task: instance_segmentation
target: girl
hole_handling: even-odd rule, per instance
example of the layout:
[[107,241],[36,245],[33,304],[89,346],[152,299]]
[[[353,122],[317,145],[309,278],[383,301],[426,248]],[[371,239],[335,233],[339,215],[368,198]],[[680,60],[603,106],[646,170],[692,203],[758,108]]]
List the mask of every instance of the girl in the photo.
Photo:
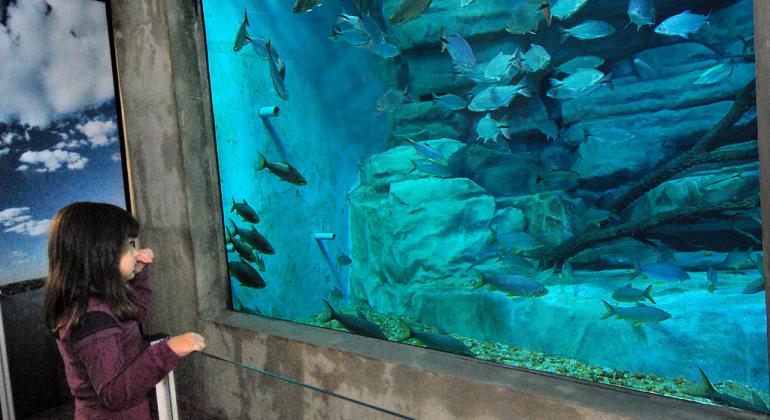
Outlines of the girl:
[[152,250],[135,248],[139,225],[131,214],[120,208],[109,204],[77,202],[60,209],[53,219],[49,234],[48,250],[49,272],[45,286],[45,318],[47,325],[56,336],[59,350],[64,362],[67,381],[75,400],[75,419],[124,419],[137,420],[152,419],[148,394],[177,364],[180,358],[205,348],[204,338],[191,331],[151,346],[141,338],[140,325],[148,313],[150,296],[148,269],[144,267],[154,261]]

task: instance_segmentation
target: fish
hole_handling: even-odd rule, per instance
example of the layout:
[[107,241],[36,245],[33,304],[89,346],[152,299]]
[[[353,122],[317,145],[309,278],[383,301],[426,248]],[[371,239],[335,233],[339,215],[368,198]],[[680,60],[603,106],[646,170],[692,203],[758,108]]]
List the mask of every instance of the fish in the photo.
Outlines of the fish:
[[438,103],[451,110],[456,111],[465,109],[467,106],[467,101],[463,98],[457,95],[448,93],[443,95],[432,95],[433,101]]
[[392,25],[399,25],[417,18],[429,7],[433,0],[401,0],[387,20]]
[[582,56],[575,57],[563,63],[556,67],[556,72],[561,73],[572,74],[582,69],[594,69],[600,66],[604,63],[603,59],[599,57],[590,55]]
[[368,47],[371,52],[379,57],[387,59],[396,57],[400,55],[400,51],[395,45],[385,42],[380,43],[369,43]]
[[535,72],[547,68],[550,64],[551,57],[547,50],[541,46],[536,44],[531,44],[530,49],[522,55],[522,69],[527,72]]
[[410,160],[412,163],[412,168],[409,172],[413,172],[414,170],[418,170],[427,174],[435,176],[441,178],[450,178],[454,176],[453,171],[447,166],[436,164],[431,162],[427,163],[421,162],[417,162]]
[[233,236],[237,236],[260,252],[265,254],[272,255],[276,253],[273,247],[265,237],[254,228],[240,228],[236,226],[232,233]]
[[655,263],[637,266],[637,271],[633,277],[635,277],[642,274],[651,279],[667,281],[674,280],[684,281],[685,280],[690,279],[690,275],[680,267],[675,264],[664,262],[659,263]]
[[339,312],[335,311],[328,301],[322,299],[328,309],[330,318],[336,320],[340,323],[347,329],[354,333],[374,338],[384,339],[387,340],[387,338],[378,325],[364,318]]
[[474,54],[468,42],[461,35],[455,35],[451,36],[442,36],[441,40],[442,52],[447,51],[450,55],[453,61],[454,65],[456,71],[462,74],[472,73],[475,69],[476,65]]
[[693,14],[688,10],[668,18],[655,27],[654,32],[661,35],[670,36],[678,36],[689,40],[689,36],[701,29],[704,25],[708,25],[708,16],[706,15]]
[[739,270],[743,268],[747,267],[753,262],[750,257],[751,249],[744,251],[736,248],[731,251],[726,255],[724,259],[720,264],[721,266],[726,268],[730,268],[734,270]]
[[230,212],[234,211],[246,221],[255,224],[260,222],[260,219],[255,210],[249,205],[244,198],[242,203],[236,203],[232,196],[232,206]]
[[258,289],[266,288],[266,283],[259,273],[247,263],[239,261],[230,261],[228,264],[228,270],[230,275],[236,278],[236,279],[242,286]]
[[597,84],[584,89],[575,89],[564,86],[557,86],[553,87],[547,91],[546,96],[556,99],[571,99],[584,97],[589,95],[595,91],[602,85]]
[[338,265],[342,266],[346,266],[351,264],[352,263],[352,259],[343,253],[340,253],[337,258],[336,260]]
[[629,0],[627,9],[627,13],[630,23],[637,25],[637,31],[639,31],[642,26],[654,25],[654,18],[655,12],[653,2],[653,0]]
[[425,142],[417,142],[411,139],[412,138],[407,138],[407,140],[415,149],[418,154],[429,161],[435,164],[443,166],[448,166],[449,164],[448,160],[438,151]]
[[474,96],[468,105],[468,110],[475,112],[483,112],[492,111],[504,107],[508,107],[516,95],[531,97],[532,94],[526,83],[526,79],[523,79],[515,85],[492,85],[486,88]]
[[505,54],[501,51],[487,63],[484,68],[483,77],[485,81],[501,83],[508,83],[515,76],[518,71],[516,67],[513,64],[517,54]]
[[632,287],[631,283],[617,289],[612,295],[613,299],[620,302],[635,302],[647,299],[654,304],[657,304],[652,297],[651,294],[652,285],[650,285],[644,290],[638,289]]
[[246,9],[244,7],[244,17],[236,35],[233,46],[233,51],[236,52],[240,51],[247,40],[249,39],[247,29],[249,23]]
[[755,280],[750,283],[743,289],[742,294],[754,294],[766,291],[765,279],[761,278]]
[[321,0],[296,0],[292,10],[295,14],[296,13],[308,12],[321,5]]
[[242,259],[252,262],[258,261],[254,255],[254,250],[248,245],[235,237],[231,237],[231,242],[236,251]]
[[408,100],[409,96],[408,92],[406,88],[403,91],[390,88],[376,101],[375,109],[379,112],[393,112]]
[[577,93],[582,92],[598,84],[607,76],[599,70],[595,69],[581,69],[561,80],[550,78],[549,80],[553,88],[560,88],[569,90]]
[[729,77],[734,71],[736,66],[735,63],[729,62],[722,62],[724,63],[716,64],[698,75],[693,83],[696,85],[708,85],[717,83]]
[[576,13],[584,7],[588,0],[557,0],[551,7],[551,15],[555,18],[562,21],[567,19],[571,16]]
[[265,262],[261,255],[259,253],[255,253],[256,262],[258,271],[263,272],[267,269],[266,268]]
[[607,311],[600,319],[605,319],[614,316],[618,319],[626,320],[636,326],[646,323],[658,323],[670,318],[672,315],[660,309],[648,306],[641,303],[637,302],[635,306],[627,307],[613,306],[604,300],[602,301]]
[[597,127],[592,127],[585,129],[585,137],[601,143],[607,143],[618,144],[628,142],[636,138],[636,135],[621,127],[608,127],[601,126]]
[[469,356],[475,356],[467,346],[460,340],[450,335],[437,333],[428,331],[422,331],[414,329],[403,321],[399,321],[409,330],[410,336],[415,338],[424,344],[428,347],[439,350]]
[[536,183],[544,182],[550,185],[575,184],[579,182],[580,175],[576,171],[556,169],[541,175],[540,174],[536,175],[535,180]]
[[488,276],[475,269],[471,269],[473,270],[477,278],[474,289],[486,284],[495,290],[499,290],[505,293],[509,296],[534,297],[541,297],[548,294],[548,290],[534,279],[527,275],[517,274],[500,275]]
[[611,25],[603,21],[591,20],[587,20],[571,28],[559,28],[561,35],[561,41],[564,42],[570,37],[582,40],[588,40],[597,39],[609,36],[615,32],[615,28]]
[[696,365],[698,369],[701,381],[701,385],[691,386],[683,390],[685,393],[696,397],[707,398],[717,403],[741,409],[770,414],[770,410],[756,391],[752,391],[752,402],[717,391],[713,386],[702,369]]
[[717,287],[718,276],[717,271],[712,267],[708,267],[707,273],[706,275],[708,283],[707,289],[708,291],[713,293],[714,289],[715,291]]
[[300,174],[298,170],[288,163],[274,162],[268,162],[262,153],[257,152],[257,159],[256,170],[258,171],[267,168],[272,173],[285,181],[298,186],[303,186],[307,184],[306,179]]
[[265,44],[265,48],[267,52],[271,78],[276,94],[281,98],[288,101],[289,94],[284,83],[285,75],[285,66],[283,66],[283,71],[279,70],[278,64],[271,51],[271,41],[267,40]]
[[525,232],[520,232],[498,233],[494,228],[490,228],[492,236],[491,240],[499,242],[506,246],[518,251],[527,251],[540,248],[542,245],[537,239],[530,234]]
[[524,258],[516,254],[512,253],[508,253],[506,254],[498,256],[498,261],[510,268],[521,272],[527,274],[531,274],[535,269],[531,262]]
[[476,133],[477,135],[476,140],[482,140],[485,145],[489,141],[496,143],[500,136],[510,139],[510,130],[508,125],[493,119],[489,113],[488,113],[476,123]]
[[331,41],[338,42],[340,41],[345,42],[353,46],[367,46],[371,44],[371,39],[364,31],[357,29],[343,30],[340,26],[335,25],[329,38]]

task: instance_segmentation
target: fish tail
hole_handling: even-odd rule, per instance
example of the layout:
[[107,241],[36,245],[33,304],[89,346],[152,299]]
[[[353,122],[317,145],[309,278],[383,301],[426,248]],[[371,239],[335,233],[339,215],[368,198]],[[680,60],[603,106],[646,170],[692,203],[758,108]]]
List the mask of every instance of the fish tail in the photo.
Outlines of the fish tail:
[[606,301],[602,299],[603,304],[604,304],[607,311],[601,318],[602,319],[606,319],[614,315],[615,315],[615,308],[607,302]]
[[256,170],[258,171],[264,169],[266,165],[266,161],[265,157],[261,153],[257,152],[257,157]]
[[700,397],[707,397],[714,394],[715,390],[713,386],[703,371],[700,367],[696,365],[699,371],[700,378],[701,380],[701,384],[696,386],[691,387],[685,392],[690,395]]
[[244,10],[244,21],[247,27],[248,26],[249,26],[248,16],[247,15],[247,11],[245,7]]
[[560,42],[563,43],[570,37],[570,31],[562,27],[559,27],[560,37]]
[[644,297],[654,304],[656,304],[656,303],[652,297],[651,295],[651,291],[652,285],[650,285],[645,289],[644,293]]
[[410,161],[411,166],[408,172],[409,173],[410,173],[414,172],[417,168],[416,163],[415,161],[410,159],[409,161]]
[[322,300],[328,309],[329,311],[330,317],[325,321],[328,321],[332,319],[334,319],[335,313],[334,309],[326,299],[322,298]]

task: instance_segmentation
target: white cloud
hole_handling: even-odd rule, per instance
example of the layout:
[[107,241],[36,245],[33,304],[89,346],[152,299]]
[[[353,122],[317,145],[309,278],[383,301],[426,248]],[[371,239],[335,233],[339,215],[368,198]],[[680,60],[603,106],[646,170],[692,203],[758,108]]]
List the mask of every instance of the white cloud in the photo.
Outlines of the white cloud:
[[4,227],[8,227],[13,226],[20,223],[29,221],[33,218],[30,215],[26,214],[30,209],[29,207],[20,207],[16,208],[10,208],[0,211],[0,224]]
[[67,133],[65,133],[61,132],[63,133],[58,133],[59,135],[62,139],[63,140],[68,140],[69,136]]
[[9,145],[13,143],[15,137],[16,137],[14,133],[12,132],[7,132],[0,137],[0,144]]
[[120,162],[121,161],[121,157],[119,153],[113,153],[110,157],[112,161],[116,162]]
[[73,140],[69,142],[60,142],[56,144],[53,148],[56,149],[76,149],[89,144],[87,141],[83,140]]
[[[28,214],[30,207],[19,207],[17,208],[10,208],[0,211],[0,224],[5,228],[3,232],[11,232],[29,236],[39,236],[47,233],[51,223],[51,219],[39,220],[33,220],[31,215]],[[19,253],[24,254],[20,251],[14,251],[12,255]]]
[[37,236],[46,234],[48,232],[51,222],[50,218],[45,220],[23,222],[5,230],[5,232],[11,232],[29,236]]
[[[114,94],[104,3],[85,0],[26,0],[12,3],[7,8],[7,30],[0,31],[0,69],[0,97],[5,98],[0,103],[0,122],[17,122],[33,126],[46,127],[52,120],[64,115],[97,105],[113,98]],[[50,4],[51,12],[46,16],[46,4]]]
[[0,156],[2,156],[10,153],[10,148],[0,148]]
[[29,169],[29,166],[27,165],[21,165],[16,168],[16,171],[25,171]]
[[106,146],[117,141],[117,126],[115,122],[111,120],[104,121],[102,120],[94,120],[82,125],[78,124],[76,128],[87,137],[92,147]]
[[[25,151],[18,160],[24,164],[36,165],[41,163],[43,167],[34,168],[38,172],[53,172],[59,169],[62,165],[66,165],[67,168],[73,170],[83,169],[88,161],[88,159],[75,152],[70,152],[58,149],[53,150],[31,151]],[[22,171],[28,169],[28,165],[22,165],[16,169]]]

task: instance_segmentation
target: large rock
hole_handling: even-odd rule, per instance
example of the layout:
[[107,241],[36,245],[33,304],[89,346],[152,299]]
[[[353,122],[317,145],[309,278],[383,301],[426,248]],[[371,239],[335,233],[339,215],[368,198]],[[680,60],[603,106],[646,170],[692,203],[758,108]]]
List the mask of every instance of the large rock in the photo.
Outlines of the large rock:
[[353,292],[363,296],[369,296],[381,287],[397,285],[454,284],[462,279],[471,266],[477,253],[490,239],[489,224],[495,214],[495,200],[477,185],[467,178],[422,178],[392,182],[388,192],[378,192],[370,186],[359,187],[350,193],[352,258],[354,262],[351,281]]
[[576,232],[582,229],[583,223],[580,218],[585,209],[585,205],[581,199],[572,197],[562,191],[548,191],[536,194],[502,198],[498,200],[499,207],[510,207],[520,209],[527,218],[527,232],[544,244],[556,245],[565,242],[574,236]]

